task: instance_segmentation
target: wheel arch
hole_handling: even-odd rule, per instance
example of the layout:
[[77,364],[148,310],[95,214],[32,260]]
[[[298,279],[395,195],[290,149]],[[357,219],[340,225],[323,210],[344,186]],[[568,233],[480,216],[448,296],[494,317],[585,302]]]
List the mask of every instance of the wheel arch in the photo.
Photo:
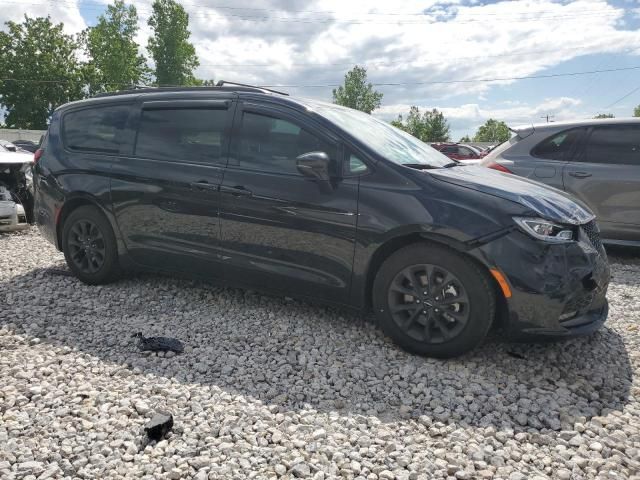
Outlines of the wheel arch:
[[447,236],[422,232],[413,232],[391,238],[378,247],[372,255],[367,270],[364,297],[364,309],[371,309],[373,304],[373,284],[377,273],[384,262],[391,255],[398,250],[414,244],[434,244],[453,250],[473,262],[486,277],[493,290],[496,300],[496,314],[492,324],[497,327],[503,326],[507,319],[507,303],[497,282],[489,270],[489,266],[481,261],[475,256],[469,253],[470,248],[465,243]]
[[82,206],[94,206],[98,208],[102,214],[106,217],[110,224],[118,242],[118,232],[111,214],[96,198],[88,194],[79,194],[67,199],[56,216],[56,247],[62,252],[62,234],[65,221],[73,211]]

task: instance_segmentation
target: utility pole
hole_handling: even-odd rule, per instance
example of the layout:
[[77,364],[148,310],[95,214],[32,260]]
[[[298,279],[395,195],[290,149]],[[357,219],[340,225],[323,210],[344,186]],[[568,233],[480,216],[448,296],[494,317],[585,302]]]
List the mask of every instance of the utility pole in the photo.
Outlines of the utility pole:
[[548,123],[553,120],[554,115],[550,115],[548,114],[539,118],[546,119],[547,124]]

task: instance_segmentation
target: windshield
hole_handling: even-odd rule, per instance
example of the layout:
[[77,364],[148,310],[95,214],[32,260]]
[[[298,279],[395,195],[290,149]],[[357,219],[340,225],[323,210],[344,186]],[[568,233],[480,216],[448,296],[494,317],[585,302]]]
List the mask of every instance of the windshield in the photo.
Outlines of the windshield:
[[398,129],[385,122],[365,113],[356,110],[318,102],[309,102],[312,110],[333,123],[390,161],[402,165],[424,165],[430,167],[443,167],[451,163],[450,159],[428,145],[409,134]]

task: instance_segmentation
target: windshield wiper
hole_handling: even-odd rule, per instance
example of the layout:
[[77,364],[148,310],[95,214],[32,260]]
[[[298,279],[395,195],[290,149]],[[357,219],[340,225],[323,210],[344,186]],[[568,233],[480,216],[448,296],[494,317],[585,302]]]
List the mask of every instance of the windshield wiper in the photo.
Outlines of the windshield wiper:
[[461,162],[451,162],[442,166],[442,168],[450,168],[463,165]]
[[413,163],[406,163],[401,165],[411,168],[420,169],[433,169],[440,168],[429,164]]

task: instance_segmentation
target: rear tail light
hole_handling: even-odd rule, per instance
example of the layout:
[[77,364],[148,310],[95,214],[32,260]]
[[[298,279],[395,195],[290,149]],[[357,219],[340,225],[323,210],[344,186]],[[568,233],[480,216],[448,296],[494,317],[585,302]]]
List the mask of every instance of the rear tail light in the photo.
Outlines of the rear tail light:
[[506,173],[512,174],[514,173],[504,166],[496,162],[491,162],[486,165],[486,167],[497,170],[501,172]]
[[37,149],[34,154],[34,160],[33,158],[34,164],[35,165],[39,161],[43,153],[43,150],[41,149]]

